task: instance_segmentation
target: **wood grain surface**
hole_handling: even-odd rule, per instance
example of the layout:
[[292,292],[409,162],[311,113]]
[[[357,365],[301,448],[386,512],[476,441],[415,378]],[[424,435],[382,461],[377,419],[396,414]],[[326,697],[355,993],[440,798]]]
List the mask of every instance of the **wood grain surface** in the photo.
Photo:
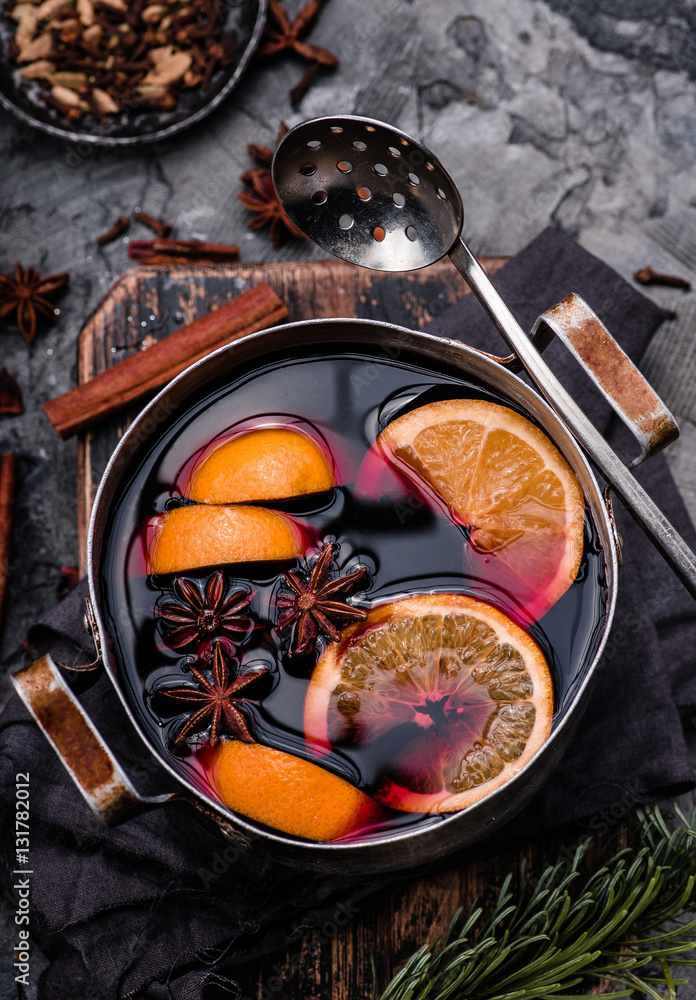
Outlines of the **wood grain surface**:
[[[344,316],[388,320],[408,327],[421,327],[469,289],[449,262],[440,262],[424,271],[383,275],[339,262],[246,264],[202,269],[144,267],[127,272],[112,288],[83,329],[80,340],[79,375],[81,382],[150,344],[262,279],[270,284],[289,308],[291,320]],[[260,1000],[277,997],[287,1000],[364,1000],[372,996],[372,957],[381,988],[414,950],[444,933],[458,906],[469,908],[475,899],[492,903],[507,872],[517,870],[524,856],[536,871],[546,862],[556,862],[564,848],[561,840],[548,838],[540,844],[474,861],[448,860],[423,877],[395,876],[351,910],[337,909],[334,918],[287,947],[243,966],[236,971],[245,999]],[[106,420],[79,441],[79,526],[81,569],[85,570],[89,513],[98,483],[112,451],[138,409]],[[504,258],[487,258],[483,264],[491,274],[504,263]]]

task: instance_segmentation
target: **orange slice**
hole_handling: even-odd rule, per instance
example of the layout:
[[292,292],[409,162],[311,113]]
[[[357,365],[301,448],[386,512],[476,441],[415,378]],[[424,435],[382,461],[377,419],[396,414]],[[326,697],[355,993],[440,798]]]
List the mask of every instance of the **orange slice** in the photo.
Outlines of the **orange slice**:
[[213,754],[208,766],[212,768],[212,778],[220,799],[231,810],[282,832],[306,839],[325,842],[335,840],[384,818],[384,810],[370,797],[340,777],[313,763],[263,745],[224,739]]
[[194,471],[187,490],[188,497],[196,501],[210,504],[268,501],[302,496],[331,489],[336,483],[330,463],[322,449],[311,438],[295,430],[283,428],[263,428],[244,433],[215,448]]
[[173,509],[152,520],[148,526],[147,557],[147,573],[154,574],[179,572],[226,563],[292,560],[304,552],[311,540],[307,529],[297,519],[263,508],[248,506],[239,507],[192,505]]
[[472,550],[480,556],[477,573],[512,597],[514,604],[525,609],[521,620],[532,621],[540,617],[564,594],[577,576],[583,552],[584,500],[578,480],[557,448],[539,428],[509,407],[477,399],[456,399],[430,403],[394,420],[378,436],[375,447],[412,479],[414,475],[446,503],[452,517],[466,528]]
[[338,643],[329,644],[315,668],[306,695],[304,718],[306,739],[317,747],[338,747],[349,756],[351,747],[367,758],[378,776],[374,797],[388,807],[411,812],[452,812],[465,809],[516,775],[540,749],[550,734],[553,711],[553,689],[549,670],[539,646],[517,625],[492,606],[460,594],[435,594],[410,597],[373,608],[365,621],[346,630]]

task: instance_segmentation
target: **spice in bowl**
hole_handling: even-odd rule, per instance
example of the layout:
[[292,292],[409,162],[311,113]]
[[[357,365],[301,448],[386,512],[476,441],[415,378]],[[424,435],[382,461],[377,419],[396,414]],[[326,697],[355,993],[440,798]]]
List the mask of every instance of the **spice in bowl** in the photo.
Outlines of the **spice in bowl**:
[[162,3],[148,3],[144,0],[50,0],[38,3],[27,0],[8,0],[4,14],[17,22],[17,30],[10,43],[9,58],[19,65],[22,79],[39,81],[41,100],[58,110],[68,122],[74,123],[90,113],[103,122],[126,110],[169,111],[175,108],[181,89],[208,89],[216,69],[230,65],[236,41],[232,33],[223,34],[220,0],[168,0]]

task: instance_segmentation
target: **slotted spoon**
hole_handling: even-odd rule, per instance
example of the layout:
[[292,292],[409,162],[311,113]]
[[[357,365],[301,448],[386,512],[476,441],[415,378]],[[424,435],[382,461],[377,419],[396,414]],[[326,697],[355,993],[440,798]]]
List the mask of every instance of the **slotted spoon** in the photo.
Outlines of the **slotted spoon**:
[[419,269],[448,255],[476,295],[535,384],[562,419],[692,595],[696,597],[696,556],[596,429],[546,363],[505,304],[462,237],[463,209],[461,198],[453,180],[435,156],[418,141],[384,122],[355,116],[334,116],[305,121],[288,132],[278,147],[273,162],[273,180],[279,199],[290,218],[307,237],[340,259],[372,269],[390,271]]

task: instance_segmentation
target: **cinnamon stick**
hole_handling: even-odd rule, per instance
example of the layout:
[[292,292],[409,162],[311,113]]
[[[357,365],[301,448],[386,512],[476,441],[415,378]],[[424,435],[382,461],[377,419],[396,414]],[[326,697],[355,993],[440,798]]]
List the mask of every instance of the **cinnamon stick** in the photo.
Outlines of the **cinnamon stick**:
[[127,358],[80,386],[43,404],[43,409],[57,432],[64,440],[153,391],[162,387],[191,364],[214,350],[247,334],[275,325],[289,316],[286,307],[267,284],[262,283],[171,334],[147,349]]
[[2,625],[4,604],[9,570],[10,544],[14,505],[17,457],[14,453],[0,453],[0,628]]
[[25,412],[23,402],[21,390],[17,382],[5,367],[0,370],[0,415],[20,415]]
[[169,238],[157,238],[149,241],[131,240],[128,250],[128,257],[146,265],[183,263],[188,264],[220,264],[238,261],[239,256],[239,247],[231,244],[216,244],[193,240],[188,241]]
[[159,238],[165,238],[169,236],[172,230],[172,225],[149,214],[141,210],[134,210],[133,215],[134,219],[150,228]]

